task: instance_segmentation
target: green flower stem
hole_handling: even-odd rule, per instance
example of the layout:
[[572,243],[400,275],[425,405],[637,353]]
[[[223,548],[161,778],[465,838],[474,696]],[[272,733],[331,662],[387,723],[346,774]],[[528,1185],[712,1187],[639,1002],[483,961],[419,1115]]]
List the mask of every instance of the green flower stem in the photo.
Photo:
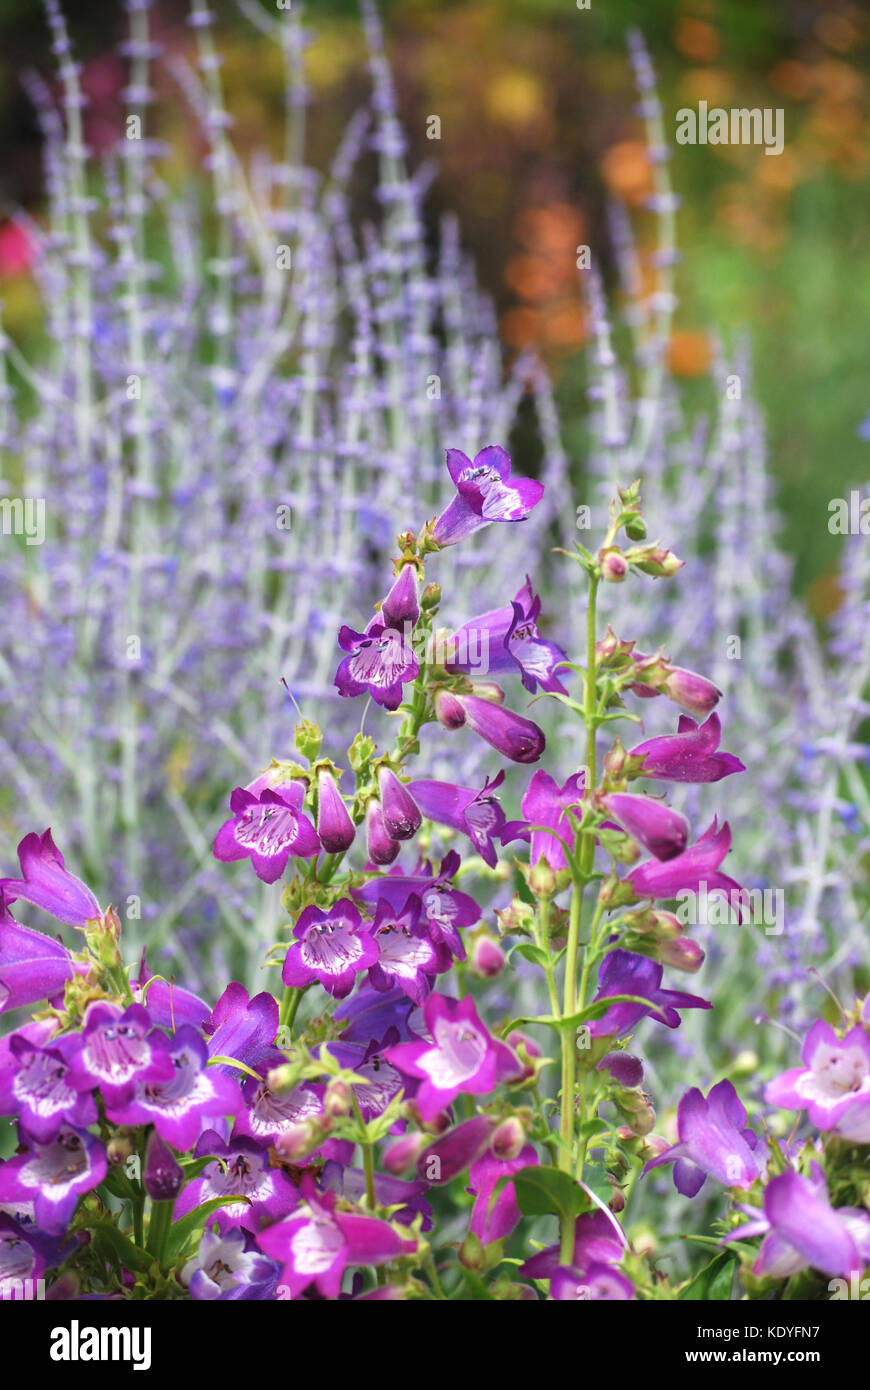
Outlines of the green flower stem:
[[172,1222],[172,1215],[175,1199],[167,1201],[152,1201],[149,1222],[146,1246],[147,1251],[155,1256],[159,1262],[162,1258],[167,1238]]
[[543,967],[547,983],[551,1009],[554,1016],[559,1015],[559,1003],[552,957],[549,929],[550,903],[550,898],[541,898],[539,902],[539,912],[535,920],[536,943],[546,954],[547,962]]
[[[592,874],[594,858],[595,834],[593,830],[582,833],[571,898],[563,993],[562,1019],[571,1018],[584,1005],[591,963],[591,951],[586,950],[578,995],[577,970],[584,889]],[[599,578],[590,571],[587,613],[587,652],[583,714],[586,731],[586,773],[585,790],[587,794],[594,788],[596,780],[597,679],[596,649],[597,631],[596,603]],[[561,1095],[559,1168],[570,1174],[574,1169],[576,1062],[576,1028],[564,1025],[560,1031],[561,1047]],[[562,1264],[571,1264],[574,1254],[574,1218],[562,1222],[560,1242],[560,1259]],[[580,1093],[581,1121],[585,1120],[585,1090],[581,1080]]]
[[285,1027],[291,1031],[301,999],[303,991],[298,987],[286,987],[281,1003],[279,1013],[279,1027]]

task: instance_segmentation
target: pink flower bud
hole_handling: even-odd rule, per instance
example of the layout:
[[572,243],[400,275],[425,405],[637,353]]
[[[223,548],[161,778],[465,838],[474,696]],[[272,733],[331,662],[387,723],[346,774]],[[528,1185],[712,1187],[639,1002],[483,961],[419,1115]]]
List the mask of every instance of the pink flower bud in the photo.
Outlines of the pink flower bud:
[[339,792],[335,779],[328,769],[322,768],[318,774],[318,801],[316,829],[323,849],[329,853],[342,853],[348,849],[355,837],[355,828],[346,806]]
[[382,765],[378,772],[378,779],[383,819],[388,834],[395,840],[404,840],[412,838],[420,827],[422,819],[420,809],[407,787],[402,784],[392,770]]
[[526,1135],[523,1125],[516,1116],[512,1116],[501,1123],[493,1133],[490,1146],[493,1154],[499,1159],[505,1161],[511,1161],[518,1157],[526,1142]]
[[493,979],[498,977],[504,969],[506,961],[504,952],[497,941],[485,934],[481,934],[474,939],[469,957],[469,966],[473,974],[483,979]]
[[380,866],[386,866],[393,862],[398,855],[401,847],[399,842],[390,835],[385,824],[380,803],[372,798],[367,804],[365,817],[368,855],[371,862]]

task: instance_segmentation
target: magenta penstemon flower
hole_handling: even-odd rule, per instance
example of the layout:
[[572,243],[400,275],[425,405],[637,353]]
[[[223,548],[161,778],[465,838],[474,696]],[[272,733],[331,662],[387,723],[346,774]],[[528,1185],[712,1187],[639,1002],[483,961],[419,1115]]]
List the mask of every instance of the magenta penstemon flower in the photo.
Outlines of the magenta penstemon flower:
[[434,977],[438,967],[438,954],[426,928],[425,918],[421,924],[421,899],[412,893],[400,913],[396,913],[388,902],[379,900],[371,930],[379,952],[378,960],[370,969],[368,979],[374,989],[385,992],[397,986],[416,1004],[422,1004],[431,989],[430,977]]
[[442,547],[455,544],[492,522],[514,522],[524,520],[543,496],[544,486],[533,480],[511,477],[511,459],[501,446],[491,445],[480,451],[472,462],[460,449],[447,450],[447,466],[458,493],[434,524],[432,538]]
[[86,965],[75,966],[67,948],[60,942],[22,925],[15,920],[5,905],[4,896],[0,890],[0,1014],[61,994],[67,981],[71,980],[75,969],[86,970]]
[[360,912],[350,899],[340,899],[331,909],[325,910],[311,905],[302,911],[294,929],[295,941],[287,952],[282,974],[285,986],[304,987],[317,980],[334,997],[343,998],[351,992],[357,974],[377,963],[379,952],[368,925],[363,924]]
[[86,1130],[63,1125],[55,1136],[45,1143],[27,1140],[28,1147],[0,1165],[0,1203],[14,1210],[32,1208],[38,1228],[49,1235],[60,1234],[65,1230],[75,1210],[79,1196],[94,1189],[104,1180],[107,1170],[106,1152],[102,1144]]
[[641,1003],[626,1001],[614,1003],[604,1015],[588,1024],[592,1037],[621,1036],[632,1030],[638,1021],[647,1015],[673,1029],[680,1025],[679,1008],[712,1008],[710,1002],[687,993],[660,988],[664,970],[661,964],[647,957],[622,949],[608,951],[599,970],[598,989],[593,1002],[619,995],[627,995],[648,1001],[648,1007]]
[[8,905],[19,899],[41,908],[61,921],[78,928],[84,928],[88,923],[103,916],[101,910],[91,890],[80,880],[66,869],[63,856],[54,844],[50,828],[41,835],[30,833],[17,846],[22,878],[0,878],[0,890],[5,894]]
[[663,1164],[674,1162],[674,1185],[684,1196],[694,1197],[709,1176],[730,1188],[749,1188],[764,1173],[767,1154],[766,1146],[746,1123],[746,1112],[731,1082],[725,1079],[713,1087],[706,1099],[696,1087],[685,1094],[679,1104],[677,1122],[678,1142],[646,1164],[645,1173]]
[[551,692],[567,693],[555,673],[558,666],[566,660],[566,654],[560,646],[541,637],[537,626],[542,602],[532,589],[529,577],[510,604],[472,619],[460,627],[450,638],[446,669],[454,674],[491,675],[508,672],[519,674],[526,689],[533,694],[538,688]]
[[173,1073],[172,1061],[160,1041],[166,1035],[158,1033],[148,1012],[138,1003],[123,1010],[108,1002],[98,1002],[87,1009],[80,1047],[71,1058],[71,1076],[75,1085],[84,1091],[98,1087],[107,1104],[122,1105],[131,1098],[136,1085],[169,1081]]
[[684,816],[651,797],[615,792],[603,796],[600,801],[601,808],[610,816],[633,838],[659,860],[666,861],[682,854],[686,848],[689,826]]
[[235,1115],[240,1106],[241,1096],[237,1082],[208,1065],[208,1050],[200,1034],[189,1025],[183,1025],[173,1037],[155,1031],[148,1040],[157,1058],[164,1061],[170,1073],[166,1079],[138,1082],[129,1098],[106,1103],[106,1114],[116,1123],[122,1125],[153,1124],[161,1136],[176,1149],[183,1150],[193,1145],[201,1132],[205,1120]]
[[421,780],[410,783],[410,788],[416,803],[426,818],[445,825],[468,835],[480,855],[491,868],[498,862],[494,840],[500,837],[506,825],[506,819],[495,793],[505,779],[503,770],[492,780],[488,779],[480,790],[437,781]]
[[864,1142],[860,1135],[870,1136],[870,1039],[862,1026],[856,1025],[841,1039],[827,1022],[819,1020],[809,1029],[802,1050],[804,1065],[773,1078],[765,1087],[765,1099],[768,1103],[792,1110],[806,1109],[812,1123],[822,1130],[835,1129],[845,1137]]
[[561,787],[548,772],[540,770],[533,774],[521,802],[521,808],[524,820],[510,823],[503,828],[502,839],[504,844],[512,835],[531,842],[530,862],[533,867],[542,859],[555,871],[566,868],[565,845],[572,851],[576,833],[568,813],[572,813],[578,820],[581,815],[585,776],[583,772],[572,774]]
[[283,1265],[279,1282],[289,1288],[291,1298],[296,1298],[312,1285],[323,1298],[337,1299],[345,1270],[348,1266],[361,1265],[377,1266],[398,1258],[403,1252],[416,1250],[416,1242],[400,1235],[386,1222],[371,1216],[360,1215],[338,1208],[335,1192],[318,1193],[310,1179],[303,1179],[301,1191],[302,1203],[297,1213],[261,1232],[257,1238],[260,1249]]
[[716,782],[725,777],[745,770],[744,764],[735,755],[720,751],[721,725],[718,715],[713,713],[700,726],[689,716],[680,716],[677,735],[657,737],[641,743],[630,751],[631,757],[644,757],[640,775],[657,779],[691,783]]
[[187,1185],[175,1203],[173,1215],[176,1220],[203,1203],[226,1197],[228,1203],[217,1211],[216,1219],[221,1232],[236,1226],[255,1233],[263,1226],[287,1214],[298,1202],[297,1190],[280,1168],[270,1166],[268,1145],[235,1131],[227,1142],[212,1129],[201,1134],[194,1151],[194,1157],[213,1156],[216,1161],[203,1169],[200,1175]]
[[407,1075],[419,1079],[415,1100],[424,1121],[431,1121],[460,1094],[476,1095],[490,1092],[502,1081],[517,1080],[521,1072],[520,1063],[510,1047],[492,1037],[481,1022],[474,1003],[470,996],[458,1001],[432,993],[424,1006],[425,1021],[433,1040],[402,1044],[388,1049],[385,1055],[388,1061]]
[[760,1278],[787,1278],[810,1266],[830,1275],[848,1277],[862,1272],[870,1263],[870,1216],[865,1210],[853,1208],[832,1209],[824,1174],[814,1161],[810,1166],[810,1176],[803,1176],[791,1169],[771,1179],[765,1190],[763,1211],[750,1207],[739,1208],[750,1219],[726,1235],[725,1242],[748,1239],[759,1234],[764,1236],[752,1273]]
[[[460,857],[454,850],[445,856],[438,874],[434,875],[429,865],[425,871],[410,876],[397,871],[373,878],[360,887],[352,890],[355,899],[373,905],[382,899],[389,902],[394,911],[399,911],[412,893],[419,896],[428,931],[438,953],[438,974],[449,968],[453,957],[464,961],[466,952],[459,930],[474,926],[481,918],[481,908],[471,896],[451,886],[450,882],[460,865]],[[476,813],[473,809],[470,819],[454,826],[470,834],[486,828],[476,825]],[[486,862],[495,862],[495,853],[490,837],[481,837],[482,853],[486,850]],[[467,792],[471,800],[470,805],[484,794],[459,788],[451,790]],[[450,788],[451,784],[426,784],[436,788]],[[430,810],[435,803],[429,801]]]
[[381,605],[380,613],[370,621],[363,634],[343,625],[339,633],[339,644],[348,654],[338,667],[334,682],[340,694],[346,697],[368,694],[387,710],[396,710],[401,703],[404,684],[415,680],[419,672],[419,666],[409,641],[409,635],[419,616],[414,570],[412,566],[405,566]]
[[304,782],[294,781],[275,787],[266,786],[257,791],[250,788],[235,788],[229,803],[234,816],[221,827],[214,842],[214,856],[225,863],[250,857],[256,875],[264,882],[273,883],[284,873],[290,857],[311,858],[320,853],[321,845],[312,822],[301,810],[305,794]]
[[722,890],[739,894],[743,891],[736,881],[719,871],[719,866],[731,848],[731,832],[727,821],[719,829],[716,819],[690,848],[663,862],[660,858],[646,861],[635,868],[628,874],[626,880],[639,898],[670,899],[683,892],[697,892],[704,884],[708,892]]
[[53,1139],[64,1124],[83,1130],[97,1119],[97,1109],[93,1095],[75,1087],[71,1074],[70,1060],[82,1044],[79,1036],[66,1036],[44,1046],[39,1046],[20,1034],[11,1036],[6,1064],[0,1067],[0,1114],[11,1115],[18,1114],[25,1130],[36,1141],[44,1144]]

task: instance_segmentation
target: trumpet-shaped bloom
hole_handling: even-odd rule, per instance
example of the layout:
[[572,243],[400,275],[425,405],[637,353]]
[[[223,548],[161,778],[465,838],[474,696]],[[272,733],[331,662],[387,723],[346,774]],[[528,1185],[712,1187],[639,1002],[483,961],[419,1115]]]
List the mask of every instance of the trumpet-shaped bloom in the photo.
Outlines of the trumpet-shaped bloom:
[[304,987],[317,980],[334,998],[344,998],[351,991],[357,974],[377,963],[379,952],[368,925],[363,923],[359,911],[351,900],[347,898],[338,900],[331,909],[320,909],[311,904],[300,914],[294,929],[295,940],[286,954],[282,975],[283,983],[288,986]]
[[806,1108],[812,1123],[822,1130],[834,1129],[854,1110],[866,1111],[870,1121],[870,1041],[863,1027],[856,1025],[841,1040],[829,1023],[819,1020],[809,1029],[802,1049],[803,1067],[792,1069],[772,1079],[765,1088],[765,1101],[785,1109],[798,1110]]
[[711,783],[746,769],[744,765],[735,755],[718,750],[721,739],[721,722],[717,714],[713,713],[700,725],[689,716],[680,716],[677,735],[656,737],[641,743],[630,751],[631,756],[644,758],[641,775],[662,780],[691,783]]
[[338,1298],[345,1269],[355,1265],[381,1265],[415,1249],[416,1242],[402,1237],[387,1223],[377,1218],[337,1209],[337,1198],[334,1192],[317,1193],[312,1182],[307,1178],[302,1185],[303,1204],[298,1212],[260,1233],[256,1240],[263,1251],[283,1265],[280,1282],[288,1287],[292,1298],[296,1298],[312,1285],[325,1299]]
[[230,799],[231,819],[225,822],[216,836],[213,852],[217,859],[226,862],[249,858],[256,874],[264,882],[273,883],[284,873],[290,856],[310,858],[319,854],[321,847],[314,825],[301,809],[306,789],[301,781],[292,781],[273,788],[266,787],[258,792],[244,788],[235,788]]
[[668,806],[650,797],[625,793],[611,793],[602,798],[602,807],[626,832],[659,860],[664,861],[670,860],[684,852],[686,847],[689,827],[686,818]]
[[643,1172],[674,1162],[674,1186],[685,1196],[692,1197],[701,1189],[708,1175],[728,1187],[748,1189],[763,1174],[766,1162],[766,1147],[746,1124],[746,1112],[731,1082],[724,1080],[712,1088],[706,1099],[696,1087],[689,1090],[679,1102],[677,1120],[678,1142],[647,1163]]
[[443,782],[423,779],[410,783],[410,789],[423,815],[427,818],[450,827],[467,835],[484,861],[492,868],[497,863],[496,838],[500,840],[507,821],[495,793],[504,780],[505,773],[501,771],[493,780],[487,780],[480,790]]
[[543,485],[534,480],[511,477],[511,459],[501,446],[491,445],[478,452],[473,461],[458,449],[448,449],[447,454],[447,468],[456,487],[456,495],[434,524],[433,538],[442,547],[454,544],[492,522],[515,522],[524,520],[541,499],[544,492]]
[[438,994],[431,994],[424,1007],[425,1020],[433,1040],[401,1044],[388,1049],[385,1054],[387,1060],[405,1074],[421,1080],[415,1096],[423,1120],[429,1122],[460,1094],[480,1095],[490,1092],[502,1081],[516,1080],[521,1073],[521,1066],[512,1049],[491,1036],[479,1018],[474,1002],[469,996],[457,1001]]
[[68,950],[62,943],[18,923],[5,906],[4,895],[0,890],[0,1012],[9,1011],[46,999],[52,999],[62,992],[67,981],[72,979],[75,968],[86,971],[87,965],[75,966]]
[[752,1271],[758,1277],[786,1278],[810,1266],[830,1275],[846,1277],[862,1272],[870,1262],[870,1215],[862,1209],[831,1207],[824,1175],[819,1166],[813,1162],[809,1178],[790,1170],[771,1179],[765,1190],[763,1213],[752,1207],[740,1208],[751,1219],[725,1236],[725,1242],[765,1235]]
[[396,710],[402,701],[403,685],[414,680],[419,673],[419,666],[409,640],[409,634],[419,615],[413,566],[405,566],[381,606],[380,612],[369,623],[362,634],[345,625],[341,628],[338,637],[339,645],[348,654],[338,667],[334,683],[341,696],[349,698],[368,693],[377,703],[390,710]]
[[504,757],[519,763],[532,763],[538,761],[546,746],[545,735],[538,725],[499,703],[471,694],[461,694],[440,689],[435,696],[435,710],[439,720],[445,727],[452,730],[467,725]]
[[703,885],[708,893],[718,890],[742,893],[740,885],[733,879],[719,871],[719,866],[731,848],[731,832],[727,821],[719,829],[715,817],[710,826],[690,848],[663,862],[658,859],[648,860],[637,866],[626,877],[639,898],[670,899],[682,892],[698,892]]
[[0,1163],[0,1204],[32,1204],[36,1223],[40,1230],[51,1235],[61,1234],[69,1223],[80,1196],[98,1186],[107,1175],[106,1151],[96,1138],[86,1131],[65,1124],[52,1139],[45,1143],[31,1141],[27,1150]]
[[712,1004],[698,996],[661,988],[663,969],[661,964],[647,957],[621,949],[615,949],[606,954],[599,971],[599,986],[594,1003],[612,996],[627,995],[649,1001],[647,1006],[641,1003],[621,1002],[613,1004],[602,1017],[588,1024],[592,1037],[622,1036],[630,1031],[642,1017],[649,1016],[671,1028],[679,1027],[679,1008],[711,1008]]
[[541,638],[537,625],[541,609],[541,598],[533,593],[529,577],[510,604],[474,618],[460,627],[451,637],[446,669],[454,674],[492,675],[508,672],[519,674],[526,689],[533,693],[539,688],[547,691],[565,693],[565,688],[555,674],[556,667],[566,660],[566,653],[559,645]]
[[17,847],[22,878],[0,878],[0,891],[4,891],[8,904],[20,899],[41,908],[63,922],[78,928],[84,928],[88,922],[101,917],[101,910],[91,890],[80,880],[66,869],[63,856],[54,843],[49,828],[41,836],[35,833],[26,834]]
[[19,1034],[11,1037],[4,1064],[0,1069],[0,1114],[19,1116],[23,1128],[35,1141],[44,1144],[53,1139],[64,1125],[83,1130],[97,1119],[97,1111],[93,1095],[76,1088],[71,1075],[70,1059],[82,1044],[79,1035],[66,1035],[42,1047]]

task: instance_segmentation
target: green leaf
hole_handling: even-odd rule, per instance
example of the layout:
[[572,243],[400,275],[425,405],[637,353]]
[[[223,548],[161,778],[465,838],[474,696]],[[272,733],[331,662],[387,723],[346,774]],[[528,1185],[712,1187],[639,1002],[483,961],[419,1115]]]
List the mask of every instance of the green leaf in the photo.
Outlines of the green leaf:
[[166,1246],[166,1258],[170,1261],[177,1257],[184,1249],[190,1239],[207,1224],[209,1218],[219,1210],[229,1205],[241,1202],[250,1206],[250,1199],[240,1194],[211,1199],[184,1216],[170,1228]]
[[524,1215],[554,1214],[563,1219],[568,1219],[581,1213],[587,1207],[587,1200],[582,1190],[570,1175],[555,1167],[531,1166],[520,1170],[512,1176],[517,1205]]
[[92,1228],[95,1242],[107,1245],[120,1262],[123,1267],[131,1271],[143,1270],[151,1265],[153,1257],[138,1247],[111,1222],[102,1222]]
[[521,942],[512,947],[508,954],[508,958],[516,952],[520,954],[526,960],[543,968],[548,965],[549,959],[545,950],[535,944],[527,942]]
[[678,1299],[682,1301],[694,1300],[703,1301],[725,1301],[730,1300],[736,1261],[728,1250],[718,1255],[687,1284],[679,1292]]
[[534,1017],[521,1017],[512,1021],[510,1029],[525,1024],[535,1023],[551,1027],[558,1031],[575,1029],[584,1023],[599,1019],[604,1016],[612,1005],[623,1002],[641,1004],[652,1011],[654,1015],[659,1015],[661,1011],[658,1005],[647,999],[631,995],[613,995],[595,1001],[573,1015],[563,1018],[558,1018],[553,1015],[542,1015]]

